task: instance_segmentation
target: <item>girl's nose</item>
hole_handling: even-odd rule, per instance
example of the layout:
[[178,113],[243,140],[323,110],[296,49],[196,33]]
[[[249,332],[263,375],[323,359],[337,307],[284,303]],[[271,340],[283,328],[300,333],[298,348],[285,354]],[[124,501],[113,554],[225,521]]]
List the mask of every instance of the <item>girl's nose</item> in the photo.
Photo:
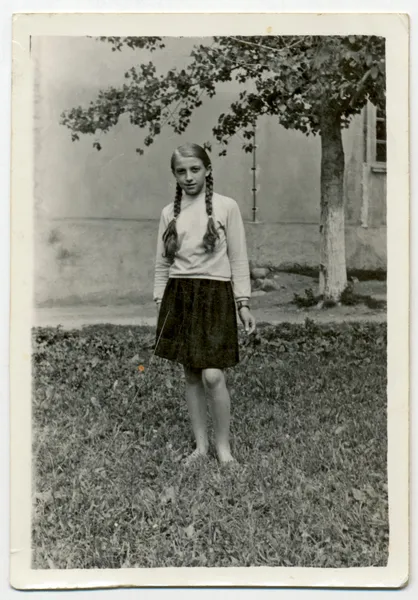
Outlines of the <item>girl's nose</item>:
[[187,172],[186,175],[186,181],[189,182],[193,180],[192,172]]

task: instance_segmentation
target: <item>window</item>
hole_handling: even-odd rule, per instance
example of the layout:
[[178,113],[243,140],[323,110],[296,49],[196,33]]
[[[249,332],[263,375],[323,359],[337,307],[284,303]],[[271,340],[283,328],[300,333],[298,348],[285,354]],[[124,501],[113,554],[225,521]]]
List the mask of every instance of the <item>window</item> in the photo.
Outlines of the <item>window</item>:
[[361,223],[363,227],[375,227],[386,226],[386,182],[387,160],[387,131],[386,110],[377,108],[369,102],[364,110],[363,133],[363,161],[362,186]]
[[386,162],[387,158],[387,146],[386,115],[386,111],[381,109],[376,109],[376,146],[375,150],[376,162]]

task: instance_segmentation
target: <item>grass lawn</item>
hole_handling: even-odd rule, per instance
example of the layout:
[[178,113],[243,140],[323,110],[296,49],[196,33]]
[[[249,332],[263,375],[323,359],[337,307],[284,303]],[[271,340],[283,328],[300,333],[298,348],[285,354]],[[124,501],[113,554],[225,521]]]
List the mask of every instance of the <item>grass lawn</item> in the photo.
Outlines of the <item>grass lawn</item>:
[[388,518],[386,461],[386,324],[349,324],[318,326],[309,321],[302,325],[260,326],[258,336],[240,340],[242,362],[227,374],[232,398],[232,449],[240,463],[239,467],[220,467],[213,456],[186,469],[182,461],[194,448],[184,397],[184,382],[180,367],[153,357],[154,330],[146,327],[93,326],[71,331],[52,328],[34,330],[33,463],[34,470],[33,535],[33,568],[98,568],[192,566],[291,566],[330,567],[385,566],[388,553]]

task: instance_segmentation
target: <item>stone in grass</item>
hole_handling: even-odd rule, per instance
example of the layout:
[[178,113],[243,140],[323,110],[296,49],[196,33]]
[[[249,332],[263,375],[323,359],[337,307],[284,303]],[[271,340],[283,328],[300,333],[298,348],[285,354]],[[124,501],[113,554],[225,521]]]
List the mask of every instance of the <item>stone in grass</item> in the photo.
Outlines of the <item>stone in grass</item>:
[[[279,282],[284,279],[283,278],[282,274],[280,274],[276,273],[273,277],[273,278],[276,283],[280,283]],[[287,286],[282,283],[281,282],[279,287],[285,289],[286,287]]]
[[256,280],[267,276],[269,272],[269,268],[257,267],[251,270],[251,277]]
[[387,300],[387,295],[384,293],[374,293],[372,294],[371,295],[371,299],[372,301],[381,302],[386,302]]
[[251,297],[258,297],[262,296],[266,294],[266,292],[262,290],[257,290],[253,292],[252,291]]
[[261,289],[266,292],[279,290],[281,286],[273,279],[265,279],[263,282]]
[[253,281],[253,285],[254,289],[261,289],[264,281],[265,280],[260,278]]

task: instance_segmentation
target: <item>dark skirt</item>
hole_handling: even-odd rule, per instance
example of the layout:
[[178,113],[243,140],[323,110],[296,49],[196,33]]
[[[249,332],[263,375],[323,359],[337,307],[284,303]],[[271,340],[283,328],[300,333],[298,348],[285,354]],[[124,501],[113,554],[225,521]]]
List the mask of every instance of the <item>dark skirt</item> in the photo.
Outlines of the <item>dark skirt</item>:
[[239,362],[237,320],[234,296],[231,282],[205,279],[183,278],[170,278],[165,289],[158,318],[155,355],[178,362],[187,367],[195,369],[214,368],[222,369],[234,366]]

